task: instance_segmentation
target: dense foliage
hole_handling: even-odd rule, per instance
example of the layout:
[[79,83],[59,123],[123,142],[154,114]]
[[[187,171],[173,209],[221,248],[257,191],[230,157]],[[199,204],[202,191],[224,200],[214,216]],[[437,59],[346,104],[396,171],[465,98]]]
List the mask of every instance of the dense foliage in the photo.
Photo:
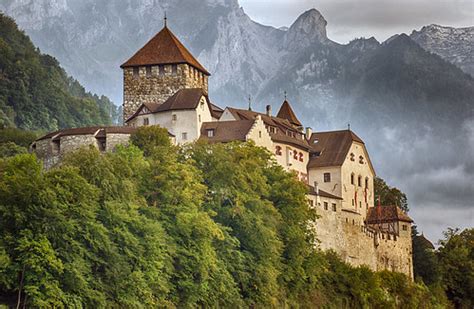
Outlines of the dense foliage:
[[379,204],[383,206],[388,206],[395,205],[401,208],[403,211],[408,212],[409,209],[406,194],[402,192],[397,188],[389,186],[383,179],[379,177],[375,177],[374,182],[374,189],[375,193],[374,200],[374,204],[377,205]]
[[107,97],[88,94],[77,81],[67,75],[56,59],[48,55],[42,54],[34,46],[28,37],[20,30],[12,19],[0,13],[0,128],[9,127],[15,127],[32,130],[42,129],[47,130],[53,130],[71,127],[111,124],[117,117],[117,109]]
[[403,308],[427,308],[442,304],[442,298],[432,294],[425,285],[412,282],[402,274],[385,272],[375,273],[366,268],[354,268],[344,263],[333,252],[323,253],[313,247],[316,235],[306,228],[309,221],[317,219],[307,203],[305,186],[271,160],[271,156],[266,150],[247,143],[236,143],[212,145],[198,144],[180,148],[170,145],[166,130],[155,127],[144,127],[131,139],[135,145],[119,148],[113,153],[101,154],[95,149],[82,149],[66,157],[61,166],[45,171],[34,155],[20,154],[0,160],[0,303],[32,307],[246,307]]

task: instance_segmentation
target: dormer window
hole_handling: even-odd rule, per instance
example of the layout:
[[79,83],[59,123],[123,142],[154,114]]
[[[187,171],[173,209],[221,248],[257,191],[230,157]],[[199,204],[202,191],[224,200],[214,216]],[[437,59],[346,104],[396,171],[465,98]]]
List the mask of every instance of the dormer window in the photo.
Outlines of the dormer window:
[[208,129],[207,132],[207,137],[211,138],[215,136],[215,130],[213,129]]
[[314,139],[313,144],[317,144],[319,141],[318,139]]

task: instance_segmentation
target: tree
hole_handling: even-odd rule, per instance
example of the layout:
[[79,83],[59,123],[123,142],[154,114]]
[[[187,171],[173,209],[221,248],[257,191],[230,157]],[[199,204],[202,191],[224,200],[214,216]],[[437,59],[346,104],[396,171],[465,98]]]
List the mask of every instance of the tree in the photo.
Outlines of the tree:
[[474,305],[474,228],[466,229],[461,232],[457,229],[449,228],[444,234],[444,239],[440,241],[440,247],[438,251],[439,264],[441,269],[442,278],[442,282],[445,287],[448,298],[454,303],[457,308],[472,308]]
[[375,199],[374,204],[378,206],[379,200],[378,202],[379,197],[381,205],[389,206],[390,205],[396,205],[402,209],[403,211],[407,212],[409,211],[407,198],[406,195],[397,188],[388,186],[385,181],[379,177],[374,178],[374,183]]
[[159,126],[143,126],[138,128],[136,132],[132,134],[130,140],[132,144],[143,150],[146,156],[150,156],[152,153],[154,148],[159,147],[169,148],[171,145],[170,137],[167,129],[163,128]]
[[422,279],[425,284],[429,285],[433,285],[439,283],[440,279],[440,272],[438,262],[436,255],[434,246],[425,238],[423,234],[419,235],[417,231],[416,226],[412,226],[412,239],[413,257],[413,261],[414,277]]

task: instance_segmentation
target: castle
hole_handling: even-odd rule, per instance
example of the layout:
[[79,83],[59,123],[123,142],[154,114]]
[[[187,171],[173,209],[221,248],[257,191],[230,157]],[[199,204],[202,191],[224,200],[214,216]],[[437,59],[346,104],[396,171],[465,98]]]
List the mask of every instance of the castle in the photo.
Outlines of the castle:
[[413,279],[411,231],[412,220],[396,206],[374,206],[374,182],[375,172],[364,142],[351,130],[324,132],[314,132],[309,128],[304,128],[286,98],[275,116],[270,105],[262,113],[246,109],[227,107],[223,109],[212,103],[208,93],[208,79],[210,74],[184,46],[165,24],[164,28],[134,55],[122,65],[124,81],[123,127],[99,127],[68,129],[47,134],[32,144],[32,150],[43,160],[46,167],[50,167],[59,162],[63,154],[87,145],[93,145],[101,151],[112,151],[116,145],[127,143],[131,134],[140,126],[159,125],[167,129],[173,142],[179,145],[201,140],[211,143],[224,143],[234,141],[251,141],[273,153],[277,162],[288,171],[295,172],[300,181],[308,185],[308,206],[315,208],[320,218],[310,226],[316,230],[320,248],[334,250],[347,262],[355,266],[366,265],[373,270],[387,269],[404,273]]

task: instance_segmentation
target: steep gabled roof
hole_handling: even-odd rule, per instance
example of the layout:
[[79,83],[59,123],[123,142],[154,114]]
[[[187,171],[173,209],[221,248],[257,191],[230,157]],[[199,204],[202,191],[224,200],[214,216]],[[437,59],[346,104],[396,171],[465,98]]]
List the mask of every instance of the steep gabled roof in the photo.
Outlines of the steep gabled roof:
[[[277,117],[269,116],[265,114],[252,111],[241,109],[232,108],[228,107],[227,110],[233,115],[235,119],[240,120],[252,120],[260,115],[265,125],[273,127],[277,130],[274,132],[269,132],[270,135],[273,141],[292,145],[306,150],[310,150],[308,143],[300,131],[286,119],[281,118]],[[289,135],[292,134],[293,136]]]
[[413,222],[413,220],[396,205],[389,206],[378,206],[369,208],[367,215],[366,222],[368,224],[378,224],[392,222],[396,221]]
[[[239,141],[246,141],[246,137],[253,125],[255,121],[251,120],[236,120],[234,121],[224,121],[206,122],[202,123],[200,140],[207,141],[211,143]],[[208,131],[213,129],[213,136],[211,137],[208,136]]]
[[317,167],[340,166],[343,164],[353,142],[358,142],[364,145],[364,142],[353,132],[349,130],[344,130],[340,131],[336,131],[313,133],[310,138],[309,143],[313,153],[318,153],[319,155],[312,156],[308,165],[308,168]]
[[188,50],[184,46],[174,34],[166,26],[136,53],[127,61],[121,65],[121,68],[138,66],[168,64],[179,64],[186,63],[196,68],[206,75],[211,75]]
[[282,105],[277,115],[278,118],[286,119],[292,124],[298,127],[302,127],[301,123],[296,116],[288,101],[286,100],[285,100]]

